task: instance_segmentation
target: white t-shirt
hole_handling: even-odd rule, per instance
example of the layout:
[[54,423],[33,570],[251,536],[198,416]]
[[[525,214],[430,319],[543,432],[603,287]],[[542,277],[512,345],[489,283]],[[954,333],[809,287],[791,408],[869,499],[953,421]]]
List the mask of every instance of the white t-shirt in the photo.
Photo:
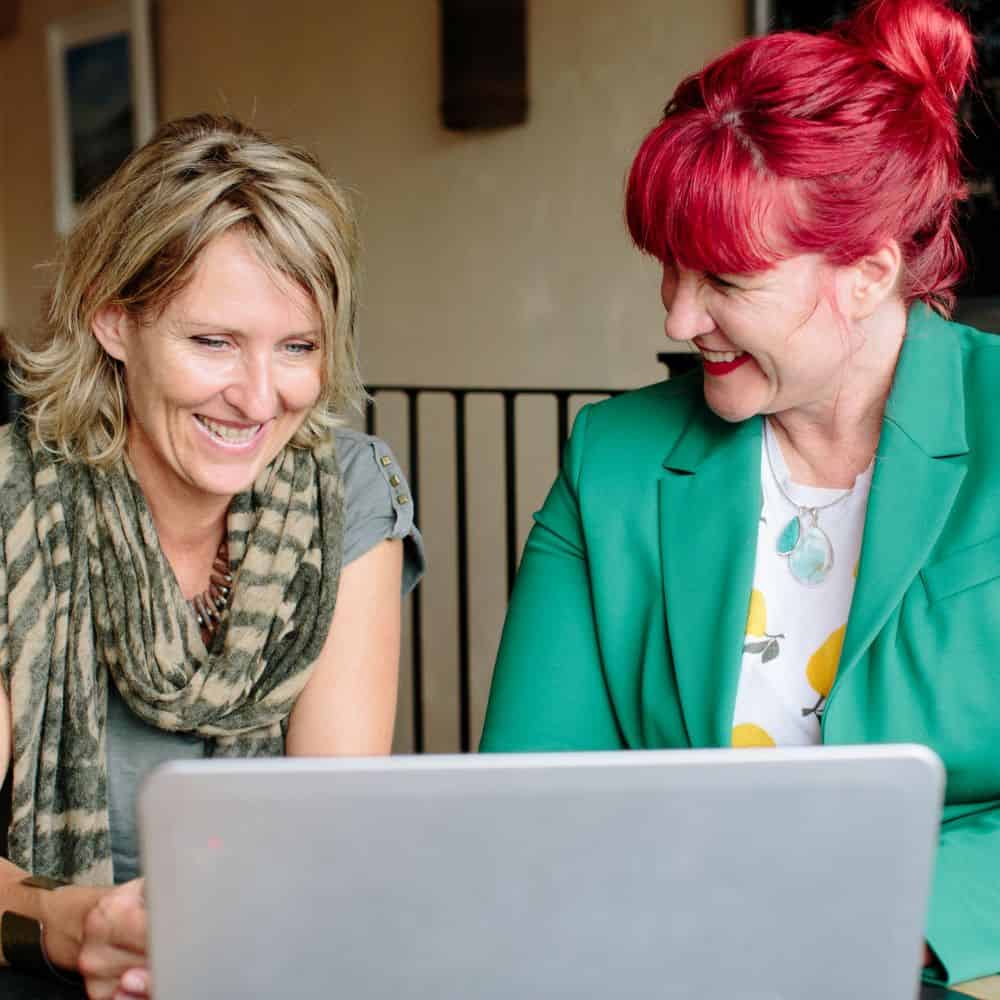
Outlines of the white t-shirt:
[[[820,721],[838,666],[856,579],[873,465],[858,476],[851,491],[804,486],[791,481],[781,449],[766,419],[764,433],[774,470],[772,474],[765,448],[761,447],[762,509],[758,526],[756,560],[733,723],[732,746],[810,745],[821,742]],[[781,493],[774,478],[778,478],[789,497],[801,508],[818,508],[842,496],[840,502],[817,513],[817,524],[831,541],[834,556],[832,568],[820,584],[804,585],[789,570],[789,557],[778,553],[778,541],[798,511]],[[807,514],[802,524],[811,523]]]

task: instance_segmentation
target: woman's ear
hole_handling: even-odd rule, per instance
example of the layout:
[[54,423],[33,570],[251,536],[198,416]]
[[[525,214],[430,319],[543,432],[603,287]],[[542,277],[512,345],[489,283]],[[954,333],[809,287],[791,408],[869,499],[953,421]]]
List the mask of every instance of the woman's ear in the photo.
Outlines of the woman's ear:
[[125,363],[127,359],[128,335],[132,325],[129,317],[123,308],[117,305],[107,305],[97,309],[92,322],[92,332],[107,354],[118,361]]
[[902,268],[902,256],[898,243],[894,240],[889,240],[875,251],[861,258],[852,265],[853,274],[851,293],[851,305],[853,318],[858,321],[869,317],[888,299],[894,295],[898,289]]

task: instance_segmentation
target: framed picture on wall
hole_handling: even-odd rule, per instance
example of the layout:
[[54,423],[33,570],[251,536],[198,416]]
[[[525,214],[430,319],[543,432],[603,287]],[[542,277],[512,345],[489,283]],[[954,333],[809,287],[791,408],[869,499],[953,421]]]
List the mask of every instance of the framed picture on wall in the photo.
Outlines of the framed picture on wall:
[[80,203],[113,173],[131,151],[150,138],[156,126],[153,52],[150,0],[121,0],[113,5],[50,24],[47,29],[53,173],[54,214],[57,231],[64,233],[72,226]]
[[[957,318],[982,328],[1000,332],[1000,245],[995,236],[1000,229],[1000,5],[994,0],[959,0],[954,5],[968,18],[976,38],[978,63],[977,86],[968,91],[959,110],[966,126],[963,132],[963,149],[969,194],[960,211],[960,228],[970,267],[968,275],[960,288]],[[858,4],[844,0],[751,0],[751,25],[755,34],[778,30],[814,30],[824,28],[850,14]]]

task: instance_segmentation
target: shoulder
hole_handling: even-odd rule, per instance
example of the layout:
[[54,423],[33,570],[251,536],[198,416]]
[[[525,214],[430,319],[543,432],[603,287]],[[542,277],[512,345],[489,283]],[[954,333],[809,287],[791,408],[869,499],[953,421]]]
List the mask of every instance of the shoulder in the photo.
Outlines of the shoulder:
[[1000,383],[1000,336],[951,321],[925,310],[914,313],[900,356],[895,383],[886,414],[927,451],[945,459],[950,455],[966,469],[955,508],[964,524],[970,524],[969,509],[993,511],[1000,500],[1000,466],[995,459],[1000,450],[1000,408],[997,401],[997,387]]
[[[702,401],[702,374],[698,371],[620,394],[587,407],[587,433],[595,435],[595,440],[619,435],[628,430],[630,439],[642,444],[652,441],[662,442],[672,434],[680,434]],[[628,441],[620,440],[620,445],[628,447]]]
[[985,369],[995,388],[997,384],[997,374],[1000,369],[1000,335],[983,331],[972,327],[949,322],[948,329],[957,340],[964,359],[967,373],[974,376],[977,369]]
[[988,436],[991,445],[1000,443],[1000,423],[998,419],[997,388],[1000,384],[1000,335],[953,322],[942,321],[939,334],[950,339],[959,352],[966,424],[971,446],[985,444],[984,435]]
[[343,560],[345,565],[358,558],[383,539],[404,539],[404,589],[411,589],[422,573],[424,565],[423,544],[414,519],[414,501],[405,473],[388,444],[378,437],[347,427],[337,427],[334,433],[336,454],[343,481],[345,508],[345,530]]
[[349,484],[373,484],[381,481],[388,482],[392,472],[385,471],[394,468],[398,471],[398,463],[388,445],[380,438],[349,427],[337,427],[334,432],[334,442],[338,463],[345,482],[345,490],[349,488]]
[[345,427],[335,430],[335,444],[337,459],[343,480],[348,523],[370,515],[386,516],[412,523],[413,501],[405,475],[396,457],[387,443],[378,437]]
[[707,415],[702,389],[702,373],[696,371],[682,376],[618,395],[585,407],[575,421],[569,459],[582,471],[585,465],[590,472],[617,474],[621,468],[661,470],[664,460],[690,423]]
[[1000,450],[1000,407],[998,403],[998,388],[1000,384],[1000,336],[967,327],[957,327],[955,331],[962,351],[963,364],[964,415],[966,432],[970,451],[968,460],[971,474],[969,478],[970,487],[989,490],[994,504],[1000,490],[1000,468],[995,459]]
[[0,475],[9,480],[13,475],[21,472],[21,466],[30,461],[30,450],[27,443],[26,432],[22,423],[14,422],[0,426]]
[[976,390],[978,379],[985,376],[991,386],[995,386],[997,373],[1000,368],[1000,335],[984,331],[943,317],[926,308],[914,308],[909,320],[903,354],[916,351],[922,367],[934,369],[924,372],[928,378],[934,378],[938,373],[936,369],[948,364],[947,355],[957,353],[966,387]]
[[17,422],[0,426],[0,528],[8,527],[13,519],[23,511],[30,501],[34,491],[34,478],[31,448],[28,441],[28,432],[22,423]]

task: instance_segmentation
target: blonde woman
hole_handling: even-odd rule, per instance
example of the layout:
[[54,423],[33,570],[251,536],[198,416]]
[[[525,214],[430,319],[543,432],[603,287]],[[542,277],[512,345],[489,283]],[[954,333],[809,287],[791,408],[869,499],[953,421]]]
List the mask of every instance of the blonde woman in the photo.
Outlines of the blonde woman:
[[145,932],[132,814],[140,774],[163,759],[192,756],[369,754],[389,752],[395,707],[401,596],[421,575],[422,557],[405,482],[385,443],[339,426],[337,419],[363,397],[354,354],[356,228],[344,197],[310,156],[229,119],[201,116],[167,124],[95,195],[66,243],[48,312],[48,345],[36,354],[14,347],[17,389],[26,402],[25,418],[0,430],[0,774],[13,775],[7,861],[0,860],[3,963],[82,972],[91,998],[148,995]]

